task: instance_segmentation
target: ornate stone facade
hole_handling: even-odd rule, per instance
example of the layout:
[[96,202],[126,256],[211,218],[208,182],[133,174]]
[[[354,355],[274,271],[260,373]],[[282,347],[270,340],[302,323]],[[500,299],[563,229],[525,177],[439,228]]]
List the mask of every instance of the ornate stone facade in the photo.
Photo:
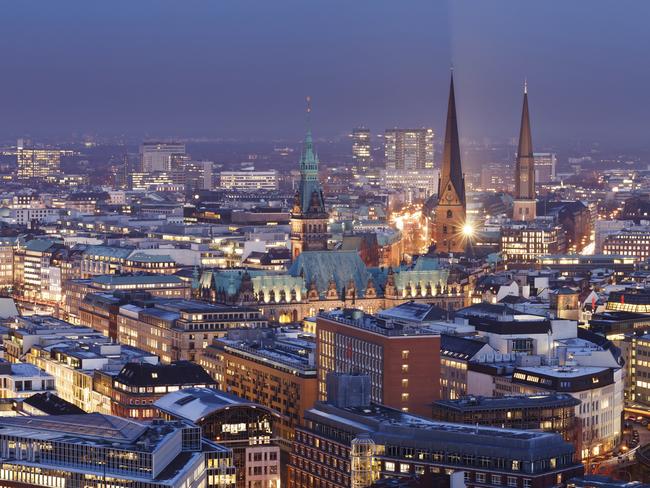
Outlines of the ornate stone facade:
[[434,304],[447,310],[454,310],[470,305],[470,278],[461,271],[435,259],[422,257],[415,266],[396,268],[366,268],[356,252],[334,251],[324,252],[304,252],[288,272],[278,273],[256,270],[208,270],[204,272],[201,281],[201,294],[204,299],[219,303],[259,307],[270,322],[283,323],[298,322],[322,310],[326,311],[338,308],[355,307],[371,313],[398,305],[411,300]]

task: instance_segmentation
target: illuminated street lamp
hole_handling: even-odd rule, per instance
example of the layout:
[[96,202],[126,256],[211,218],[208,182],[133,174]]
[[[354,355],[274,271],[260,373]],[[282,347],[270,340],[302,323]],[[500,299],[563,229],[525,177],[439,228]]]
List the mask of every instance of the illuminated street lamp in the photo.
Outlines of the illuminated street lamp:
[[467,239],[471,239],[475,234],[475,229],[474,225],[470,222],[466,221],[462,227],[462,231],[463,237]]

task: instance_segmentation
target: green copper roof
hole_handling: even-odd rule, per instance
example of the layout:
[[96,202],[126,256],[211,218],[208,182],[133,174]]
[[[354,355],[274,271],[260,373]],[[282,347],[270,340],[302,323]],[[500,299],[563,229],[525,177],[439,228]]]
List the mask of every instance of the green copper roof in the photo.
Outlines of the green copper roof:
[[440,259],[436,257],[420,256],[415,263],[412,269],[415,271],[421,271],[440,270],[442,267],[440,263]]
[[90,245],[86,247],[83,253],[85,255],[100,256],[116,258],[121,259],[125,259],[133,252],[134,248],[130,247],[107,246],[99,245]]
[[158,255],[142,253],[135,253],[129,256],[129,261],[146,262],[152,262],[150,263],[159,262],[175,262],[170,255]]
[[334,279],[338,291],[341,292],[347,286],[350,279],[354,280],[357,295],[363,294],[366,288],[370,274],[365,264],[356,251],[305,251],[300,254],[289,270],[289,274],[293,276],[303,276],[307,289],[314,280],[321,295],[327,290],[330,279]]
[[303,292],[303,293],[307,291],[305,282],[303,278],[299,276],[292,276],[284,274],[279,275],[261,275],[252,278],[253,287],[255,293],[259,293],[261,291],[275,289],[284,289],[286,290],[297,289]]
[[303,214],[307,213],[311,203],[313,193],[316,193],[318,200],[318,204],[320,211],[324,211],[324,204],[321,186],[318,177],[318,171],[319,161],[314,151],[311,131],[309,130],[306,135],[300,162],[300,169],[301,177],[299,187],[300,203],[300,207]]
[[33,251],[42,252],[47,250],[55,244],[55,240],[45,239],[35,239],[28,241],[25,247],[28,251]]

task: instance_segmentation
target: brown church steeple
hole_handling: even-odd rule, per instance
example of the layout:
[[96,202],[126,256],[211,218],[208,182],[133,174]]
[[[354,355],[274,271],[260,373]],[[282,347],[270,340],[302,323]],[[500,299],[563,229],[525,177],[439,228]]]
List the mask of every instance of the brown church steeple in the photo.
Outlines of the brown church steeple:
[[535,220],[536,212],[535,171],[528,101],[528,95],[527,82],[524,85],[524,95],[519,140],[516,163],[514,204],[513,211],[513,219],[522,221]]
[[464,252],[466,245],[466,239],[463,234],[463,228],[466,222],[466,206],[464,177],[462,170],[457,120],[453,74],[452,72],[450,87],[443,157],[438,186],[438,202],[435,213],[435,237],[437,252]]

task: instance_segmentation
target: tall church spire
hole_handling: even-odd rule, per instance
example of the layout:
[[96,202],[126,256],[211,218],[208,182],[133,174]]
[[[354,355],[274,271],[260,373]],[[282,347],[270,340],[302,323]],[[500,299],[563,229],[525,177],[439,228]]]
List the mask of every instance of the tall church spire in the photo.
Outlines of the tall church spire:
[[450,83],[450,87],[446,126],[442,165],[440,175],[438,192],[439,198],[442,196],[441,189],[444,192],[445,187],[450,183],[464,204],[465,200],[464,178],[462,172],[461,157],[458,131],[453,72],[452,73]]
[[441,167],[438,188],[438,203],[435,213],[435,239],[438,252],[447,253],[463,253],[467,243],[467,236],[463,236],[463,230],[466,223],[466,205],[464,179],[462,171],[460,146],[458,132],[453,73],[451,78],[442,165]]
[[528,89],[527,82],[525,82],[523,104],[518,147],[516,163],[515,186],[515,203],[513,213],[513,218],[517,220],[533,220],[535,217],[535,172],[529,111],[528,98]]

